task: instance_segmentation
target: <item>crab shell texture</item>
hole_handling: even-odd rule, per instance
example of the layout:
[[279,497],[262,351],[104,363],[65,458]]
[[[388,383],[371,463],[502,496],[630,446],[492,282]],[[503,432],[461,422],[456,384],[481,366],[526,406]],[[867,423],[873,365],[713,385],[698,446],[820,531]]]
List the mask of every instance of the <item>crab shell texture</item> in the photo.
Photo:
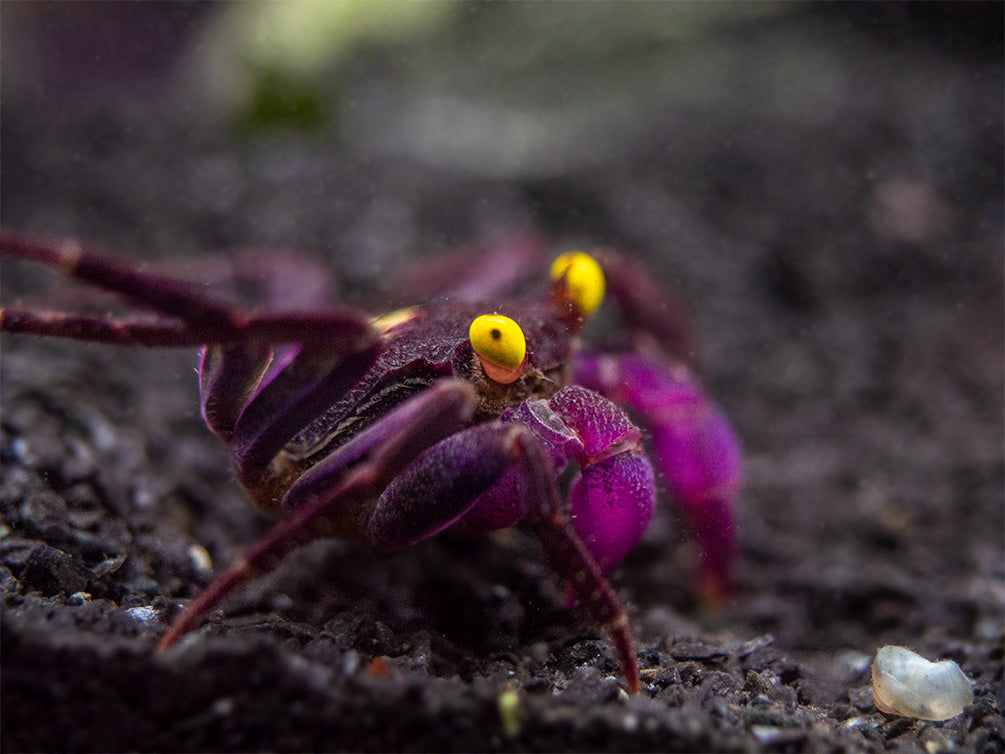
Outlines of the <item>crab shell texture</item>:
[[[478,401],[474,422],[500,417],[504,410],[530,398],[549,399],[567,382],[567,365],[570,361],[571,341],[568,329],[549,303],[519,307],[519,316],[504,303],[476,304],[440,302],[406,310],[395,317],[396,322],[383,335],[383,348],[372,367],[342,398],[316,418],[287,444],[285,452],[301,470],[311,467],[323,456],[386,414],[395,406],[427,389],[440,379],[454,377],[471,382],[477,390]],[[517,317],[528,344],[528,367],[519,379],[507,385],[497,383],[486,376],[468,338],[470,323],[487,310]]]

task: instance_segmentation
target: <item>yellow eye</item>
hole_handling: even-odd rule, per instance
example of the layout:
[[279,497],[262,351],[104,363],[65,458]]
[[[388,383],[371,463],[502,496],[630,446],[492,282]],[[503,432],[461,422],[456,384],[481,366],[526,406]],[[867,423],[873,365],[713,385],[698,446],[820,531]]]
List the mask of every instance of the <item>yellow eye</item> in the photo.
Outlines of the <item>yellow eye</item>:
[[524,335],[518,324],[510,318],[497,314],[478,316],[472,323],[469,330],[469,338],[473,348],[479,358],[486,373],[492,380],[504,384],[512,383],[521,376],[525,368],[526,344]]
[[558,257],[552,265],[550,273],[552,281],[557,281],[564,275],[570,290],[577,304],[584,315],[590,315],[601,305],[605,291],[605,279],[602,269],[594,258],[582,252],[568,252]]

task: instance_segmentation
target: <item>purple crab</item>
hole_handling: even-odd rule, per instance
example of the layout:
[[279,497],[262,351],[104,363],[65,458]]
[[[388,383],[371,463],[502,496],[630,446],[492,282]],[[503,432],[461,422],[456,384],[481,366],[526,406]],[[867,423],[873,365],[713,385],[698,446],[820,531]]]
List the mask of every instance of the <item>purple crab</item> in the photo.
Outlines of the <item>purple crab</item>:
[[[278,253],[267,271],[268,307],[248,311],[217,302],[191,283],[126,266],[71,242],[48,242],[0,231],[0,255],[45,264],[69,276],[114,293],[157,318],[132,320],[7,308],[0,311],[0,331],[61,337],[126,346],[202,347],[199,384],[203,417],[210,429],[230,446],[234,472],[256,506],[282,514],[282,521],[187,606],[168,628],[158,646],[166,649],[195,628],[224,597],[274,567],[291,551],[319,537],[353,538],[385,551],[405,548],[445,530],[468,535],[510,527],[523,519],[539,538],[555,570],[612,639],[629,692],[638,693],[640,678],[627,615],[606,576],[641,538],[653,514],[658,475],[680,505],[702,551],[701,579],[704,593],[713,600],[726,594],[735,550],[733,511],[740,475],[740,447],[722,413],[704,395],[686,359],[687,345],[671,299],[634,260],[613,252],[562,254],[534,296],[512,299],[505,294],[541,257],[542,243],[522,237],[483,252],[484,268],[454,262],[406,276],[400,289],[437,286],[446,294],[428,303],[374,318],[353,309],[324,304],[325,290],[313,268]],[[578,334],[607,291],[627,326],[615,350],[593,351],[580,343]],[[571,460],[578,467],[565,502],[557,480]],[[644,446],[644,435],[621,406],[647,427],[656,474]],[[265,270],[260,257],[236,274],[253,278]],[[284,303],[291,290],[307,301],[294,309]]]

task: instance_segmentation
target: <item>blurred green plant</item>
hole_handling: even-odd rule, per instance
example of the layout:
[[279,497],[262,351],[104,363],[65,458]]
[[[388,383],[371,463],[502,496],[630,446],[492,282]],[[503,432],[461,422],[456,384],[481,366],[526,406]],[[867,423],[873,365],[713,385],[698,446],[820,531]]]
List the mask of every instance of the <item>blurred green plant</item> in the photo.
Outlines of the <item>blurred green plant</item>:
[[457,6],[456,0],[291,0],[287,2],[230,3],[222,6],[216,19],[207,28],[198,45],[197,68],[213,104],[232,114],[241,131],[255,132],[284,127],[305,131],[321,130],[337,116],[338,69],[349,57],[368,47],[379,47],[424,36],[447,24]]

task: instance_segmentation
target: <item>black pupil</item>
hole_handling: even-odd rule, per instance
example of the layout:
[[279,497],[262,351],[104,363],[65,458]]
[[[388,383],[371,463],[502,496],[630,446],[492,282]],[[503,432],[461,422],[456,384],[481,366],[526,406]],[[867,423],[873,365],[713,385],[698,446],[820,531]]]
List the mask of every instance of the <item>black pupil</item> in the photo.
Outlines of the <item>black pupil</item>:
[[495,328],[490,331],[490,335],[492,339],[498,341],[501,337],[501,331]]

